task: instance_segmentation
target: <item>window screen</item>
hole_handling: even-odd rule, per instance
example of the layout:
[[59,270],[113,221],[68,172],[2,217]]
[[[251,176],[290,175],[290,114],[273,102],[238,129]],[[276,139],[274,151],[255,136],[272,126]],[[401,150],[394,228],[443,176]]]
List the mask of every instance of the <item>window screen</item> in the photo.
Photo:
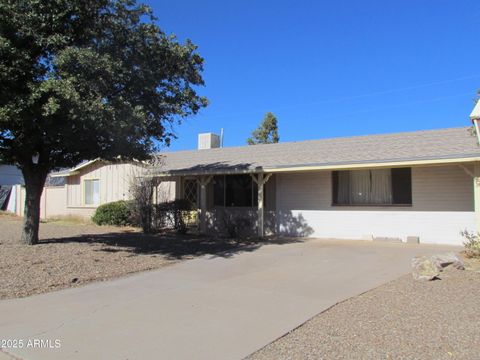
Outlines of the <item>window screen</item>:
[[214,192],[214,205],[217,206],[225,206],[225,176],[221,175],[223,176],[215,176],[213,180]]
[[411,172],[411,168],[396,168],[392,170],[392,188],[393,204],[412,204],[412,191]]
[[100,202],[100,180],[96,179],[91,179],[93,180],[85,180],[84,185],[85,185],[84,200],[85,205],[98,205]]
[[216,176],[214,179],[214,206],[239,207],[256,207],[258,204],[258,189],[257,185],[253,180],[250,175],[227,175],[223,176]]

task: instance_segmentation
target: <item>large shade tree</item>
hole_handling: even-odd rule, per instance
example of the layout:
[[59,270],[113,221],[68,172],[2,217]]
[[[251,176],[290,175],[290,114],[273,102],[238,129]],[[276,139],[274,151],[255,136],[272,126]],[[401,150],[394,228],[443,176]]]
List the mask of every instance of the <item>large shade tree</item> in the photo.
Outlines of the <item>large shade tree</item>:
[[5,162],[18,165],[24,176],[26,191],[25,213],[22,240],[30,245],[38,242],[39,213],[40,196],[48,173],[53,170],[76,165],[83,160],[96,158],[113,159],[119,156],[126,159],[144,159],[161,144],[167,144],[175,136],[171,127],[183,118],[196,113],[207,104],[207,100],[197,94],[197,87],[202,85],[203,58],[196,52],[196,46],[189,41],[182,43],[161,31],[149,7],[138,4],[133,0],[1,0],[0,5],[0,158]]

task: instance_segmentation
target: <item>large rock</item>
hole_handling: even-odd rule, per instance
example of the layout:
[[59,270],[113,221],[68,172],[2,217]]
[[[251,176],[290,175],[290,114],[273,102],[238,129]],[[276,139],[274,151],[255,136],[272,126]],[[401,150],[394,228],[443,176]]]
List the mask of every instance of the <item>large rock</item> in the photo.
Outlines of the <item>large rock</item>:
[[433,280],[439,277],[440,274],[445,268],[450,267],[460,270],[464,270],[464,265],[462,261],[458,256],[451,252],[448,253],[432,255],[433,256],[422,256],[416,257],[412,259],[412,274],[415,280]]
[[431,261],[430,257],[424,256],[419,257],[414,257],[412,260],[412,274],[415,280],[432,280],[438,277],[440,272],[435,264]]
[[463,262],[455,253],[451,252],[448,253],[435,255],[431,256],[431,259],[435,264],[440,271],[441,271],[447,267],[451,266],[456,269],[461,270],[465,270]]

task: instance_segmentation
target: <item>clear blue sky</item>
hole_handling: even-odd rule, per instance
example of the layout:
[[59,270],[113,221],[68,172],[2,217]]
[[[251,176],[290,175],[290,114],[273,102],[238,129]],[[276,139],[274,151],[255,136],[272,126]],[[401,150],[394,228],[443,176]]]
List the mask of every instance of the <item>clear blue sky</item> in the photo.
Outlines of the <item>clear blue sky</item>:
[[172,142],[171,150],[196,148],[198,132],[219,132],[221,127],[225,129],[225,146],[243,145],[250,132],[257,127],[265,112],[272,111],[278,116],[281,141],[289,141],[447,127],[466,126],[476,92],[480,87],[480,0],[447,0],[425,1],[411,0],[277,1],[261,0],[223,1],[169,0],[161,1],[145,0],[153,9],[164,32],[176,34],[181,41],[188,37],[199,46],[198,52],[205,58],[205,86],[199,92],[209,98],[211,105],[176,128],[179,139]]

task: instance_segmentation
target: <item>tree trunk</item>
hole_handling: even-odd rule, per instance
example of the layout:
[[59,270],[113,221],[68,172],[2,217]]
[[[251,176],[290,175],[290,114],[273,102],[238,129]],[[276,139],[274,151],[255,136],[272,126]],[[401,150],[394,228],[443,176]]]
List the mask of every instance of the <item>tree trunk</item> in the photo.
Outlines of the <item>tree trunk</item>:
[[22,172],[24,177],[26,192],[24,216],[23,226],[23,230],[21,238],[23,243],[30,245],[37,244],[39,239],[38,235],[39,231],[40,213],[40,201],[47,174],[47,171],[42,169],[37,165],[32,164],[22,168]]

